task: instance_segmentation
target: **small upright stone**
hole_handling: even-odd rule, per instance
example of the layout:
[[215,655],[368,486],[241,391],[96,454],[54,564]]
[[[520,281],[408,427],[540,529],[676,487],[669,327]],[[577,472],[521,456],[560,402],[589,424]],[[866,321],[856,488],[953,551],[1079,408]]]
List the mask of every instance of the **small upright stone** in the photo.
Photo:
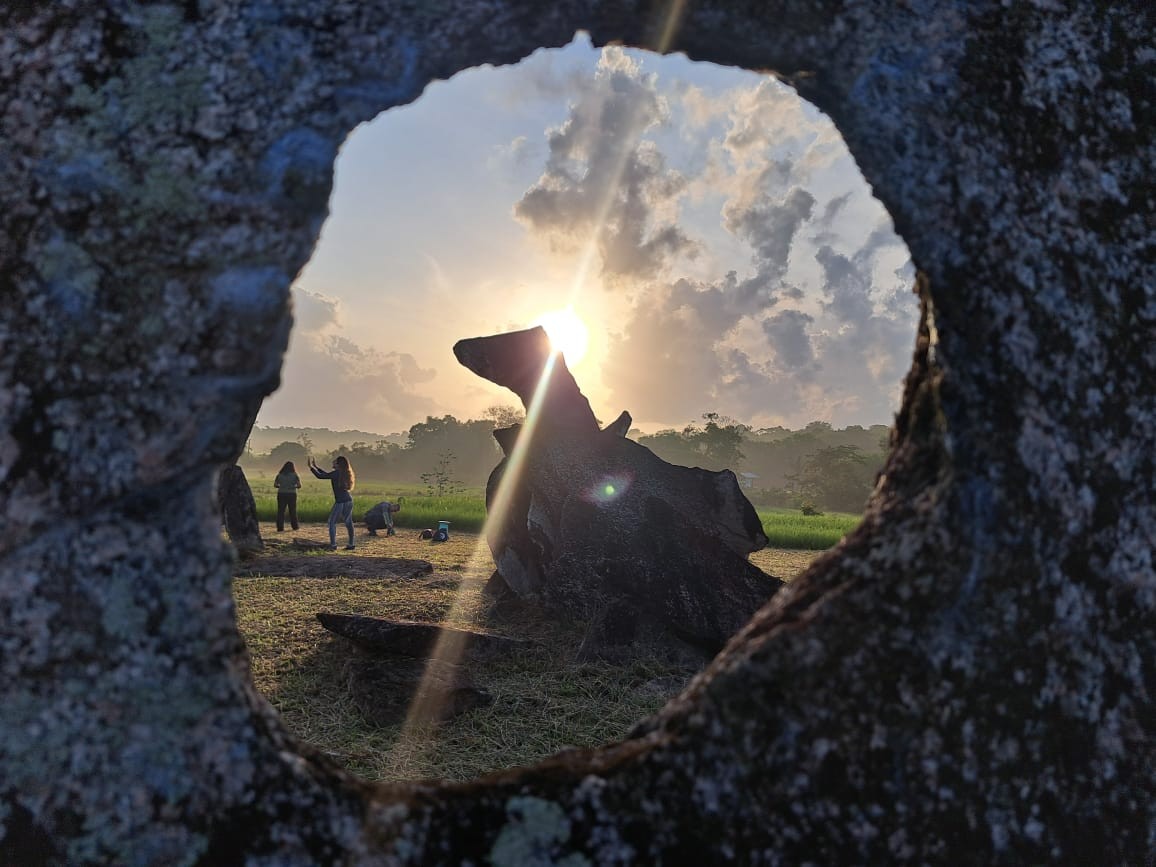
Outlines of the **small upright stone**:
[[243,470],[238,464],[224,467],[219,474],[217,492],[219,510],[227,533],[238,553],[243,558],[251,557],[264,550],[264,543],[261,536],[254,497]]

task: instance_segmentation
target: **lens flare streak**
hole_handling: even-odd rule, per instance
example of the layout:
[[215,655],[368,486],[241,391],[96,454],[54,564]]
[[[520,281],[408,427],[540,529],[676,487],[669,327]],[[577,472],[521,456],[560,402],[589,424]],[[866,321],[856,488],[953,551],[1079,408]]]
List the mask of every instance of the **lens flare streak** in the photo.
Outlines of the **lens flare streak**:
[[[491,521],[501,524],[508,512],[516,480],[523,468],[530,443],[540,418],[545,396],[559,353],[552,353],[545,364],[514,447],[507,458],[507,464],[487,513],[486,522],[469,562],[467,574],[472,574],[488,560],[490,553],[487,548],[486,533]],[[461,635],[442,630],[429,659],[416,695],[411,704],[395,749],[411,748],[423,721],[436,718],[440,713],[439,697],[431,686],[434,669],[440,665],[455,664],[460,660],[465,649]],[[461,588],[457,593],[443,623],[462,622],[467,608],[466,593]]]
[[[491,521],[504,522],[510,505],[515,483],[523,468],[530,443],[539,422],[544,400],[559,352],[554,352],[546,362],[527,411],[526,418],[513,449],[507,457],[507,464],[487,513],[486,523],[469,562],[470,574],[487,562],[486,533]],[[433,670],[441,664],[453,664],[459,661],[465,649],[461,636],[442,631],[431,655],[393,751],[395,757],[435,747],[435,739],[423,739],[421,744],[416,743],[423,720],[438,717],[440,699],[432,685],[435,681]],[[599,208],[599,218],[578,262],[568,305],[572,307],[585,282],[598,250],[597,240],[609,213],[628,158],[628,150],[624,148],[617,164],[618,183],[609,184]],[[661,53],[670,49],[686,8],[686,0],[671,0],[663,16],[655,49]],[[629,487],[631,479],[605,478],[589,493],[594,501],[605,505],[618,500]],[[464,587],[458,590],[444,623],[461,622],[466,614],[467,604]]]

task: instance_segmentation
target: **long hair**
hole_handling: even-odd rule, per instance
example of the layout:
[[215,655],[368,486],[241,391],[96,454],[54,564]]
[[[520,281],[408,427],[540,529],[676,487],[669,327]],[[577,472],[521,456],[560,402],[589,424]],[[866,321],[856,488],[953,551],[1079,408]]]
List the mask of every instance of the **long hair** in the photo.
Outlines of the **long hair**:
[[279,473],[284,473],[295,472],[295,464],[291,461],[286,461],[282,467]]
[[355,474],[349,460],[344,456],[338,456],[335,460],[335,467],[339,473],[340,485],[344,490],[353,491],[355,484]]

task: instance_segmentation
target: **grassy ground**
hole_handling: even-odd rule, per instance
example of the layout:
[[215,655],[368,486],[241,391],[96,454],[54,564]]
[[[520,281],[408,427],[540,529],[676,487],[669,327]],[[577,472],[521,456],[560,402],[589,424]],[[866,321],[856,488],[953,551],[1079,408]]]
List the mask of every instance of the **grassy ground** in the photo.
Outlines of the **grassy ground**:
[[[358,522],[371,506],[383,500],[395,501],[404,496],[403,510],[395,515],[395,525],[406,528],[435,528],[439,520],[450,520],[452,529],[465,532],[481,532],[485,521],[484,491],[477,489],[441,497],[429,497],[424,488],[418,486],[370,482],[358,484],[354,491],[354,519]],[[758,513],[773,548],[819,550],[831,547],[860,522],[860,516],[846,513],[829,513],[817,516],[803,516],[799,510],[780,508],[758,508]],[[333,502],[330,483],[305,474],[301,475],[303,487],[298,495],[298,515],[301,522],[326,522]],[[271,474],[251,474],[249,481],[256,501],[259,519],[274,522],[276,514],[276,495]]]
[[[359,481],[354,490],[354,519],[359,522],[368,509],[382,500],[398,501],[399,497],[404,498],[403,510],[395,515],[395,525],[415,529],[436,527],[439,520],[450,520],[452,529],[477,533],[483,528],[485,517],[484,492],[480,489],[472,489],[461,493],[438,497],[429,495],[423,486]],[[326,522],[333,503],[330,481],[317,479],[307,472],[301,475],[302,486],[297,499],[298,518],[302,522]],[[274,522],[277,508],[276,490],[273,486],[273,475],[253,473],[248,478],[256,503],[259,520]]]
[[[574,663],[574,656],[583,636],[578,629],[522,612],[495,622],[483,608],[479,591],[494,567],[486,544],[475,534],[454,531],[447,543],[433,544],[404,529],[395,537],[369,537],[358,527],[356,556],[415,557],[431,561],[435,572],[418,580],[238,578],[233,582],[239,623],[249,648],[254,683],[280,713],[290,731],[369,780],[467,779],[491,770],[534,762],[563,748],[595,746],[624,736],[635,722],[657,710],[686,683],[691,671],[660,659],[646,657],[624,666]],[[354,707],[341,670],[349,648],[321,627],[314,616],[319,610],[480,627],[534,642],[515,657],[468,666],[473,679],[492,693],[494,704],[468,713],[439,727],[376,727],[364,721]],[[822,552],[766,549],[750,558],[761,568],[780,577],[792,578]],[[325,525],[304,525],[298,533],[277,534],[271,523],[262,524],[262,535],[271,540],[292,536],[319,541],[328,539]]]
[[831,547],[838,543],[843,536],[859,524],[862,515],[832,512],[821,515],[804,516],[798,509],[772,508],[758,508],[758,513],[768,537],[770,546],[779,548],[817,550]]

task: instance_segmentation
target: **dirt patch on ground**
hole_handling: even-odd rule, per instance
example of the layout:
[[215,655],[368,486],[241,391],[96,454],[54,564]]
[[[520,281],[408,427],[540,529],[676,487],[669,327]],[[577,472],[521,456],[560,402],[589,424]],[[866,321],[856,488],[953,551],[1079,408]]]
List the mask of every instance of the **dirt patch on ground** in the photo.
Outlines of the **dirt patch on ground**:
[[369,535],[359,524],[356,529],[354,551],[344,550],[347,537],[342,527],[338,538],[339,550],[327,551],[328,533],[325,524],[302,524],[299,530],[277,533],[271,522],[261,522],[261,531],[266,548],[261,555],[239,561],[234,571],[235,577],[337,578],[415,579],[437,573],[454,578],[455,586],[463,571],[488,577],[494,566],[488,548],[476,534],[453,534],[448,542],[436,543],[420,539],[418,530],[399,529],[396,536]]
[[283,554],[258,557],[239,563],[234,575],[238,577],[257,577],[261,576],[325,578],[339,577],[354,578],[385,578],[410,579],[432,573],[434,567],[429,561],[413,559],[372,556],[343,555],[334,553],[304,554]]

